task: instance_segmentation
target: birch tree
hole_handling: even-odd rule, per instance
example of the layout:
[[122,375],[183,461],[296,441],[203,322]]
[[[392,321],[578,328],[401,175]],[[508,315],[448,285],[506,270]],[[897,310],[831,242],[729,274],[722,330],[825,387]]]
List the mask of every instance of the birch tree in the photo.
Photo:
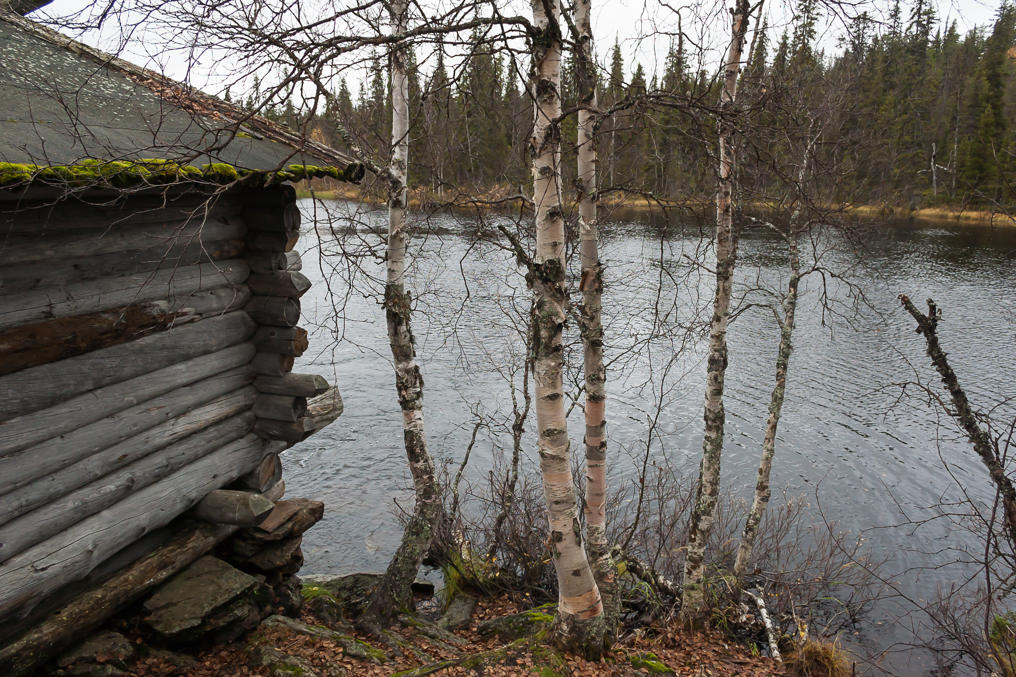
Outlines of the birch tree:
[[[780,233],[787,242],[789,274],[787,289],[781,304],[782,316],[774,310],[774,314],[780,330],[780,338],[776,363],[774,387],[772,391],[753,500],[744,526],[735,561],[734,576],[739,585],[743,581],[752,552],[760,523],[771,496],[770,475],[775,452],[776,436],[784,402],[788,369],[793,347],[792,340],[795,323],[799,284],[802,276],[798,243],[802,197],[799,193],[791,216],[788,231]],[[812,147],[817,139],[817,135],[808,143],[798,177],[798,186],[802,185],[807,175],[808,157]]]
[[685,623],[698,623],[705,605],[705,548],[714,520],[719,488],[721,457],[725,423],[724,398],[724,380],[728,357],[726,337],[738,235],[734,222],[732,198],[736,153],[734,116],[737,97],[738,78],[749,20],[749,0],[737,0],[732,10],[731,39],[725,61],[718,113],[719,161],[716,200],[716,256],[714,306],[711,319],[707,364],[707,386],[705,398],[703,454],[688,533],[688,542],[684,566],[681,617]]
[[603,603],[584,549],[571,468],[563,385],[563,347],[562,332],[566,317],[567,292],[565,284],[565,233],[560,181],[560,141],[562,36],[560,26],[560,7],[557,0],[533,0],[532,6],[536,31],[531,43],[533,62],[531,94],[534,98],[534,123],[531,144],[535,215],[536,255],[528,277],[534,294],[534,343],[532,353],[540,464],[549,521],[551,553],[557,575],[559,594],[554,640],[561,647],[598,659],[604,648]]
[[[396,613],[413,605],[411,586],[433,537],[441,506],[433,461],[428,451],[424,426],[423,403],[423,380],[416,359],[414,340],[411,327],[411,298],[405,287],[407,239],[406,226],[409,111],[408,46],[402,40],[392,47],[390,57],[392,116],[391,158],[388,170],[389,190],[389,220],[387,254],[387,271],[384,299],[388,336],[394,362],[397,394],[402,412],[405,448],[414,484],[416,503],[400,544],[373,594],[365,616],[369,620],[389,621]],[[407,30],[408,0],[392,0],[388,7],[396,36],[403,36]]]
[[606,374],[603,352],[602,302],[601,298],[603,270],[598,251],[597,192],[597,176],[598,156],[596,131],[597,88],[591,24],[591,0],[577,0],[575,7],[576,44],[575,48],[578,95],[577,193],[579,208],[579,222],[582,302],[580,312],[580,330],[584,348],[585,437],[586,480],[584,510],[587,529],[587,551],[611,624],[615,613],[615,567],[609,552],[606,528]]

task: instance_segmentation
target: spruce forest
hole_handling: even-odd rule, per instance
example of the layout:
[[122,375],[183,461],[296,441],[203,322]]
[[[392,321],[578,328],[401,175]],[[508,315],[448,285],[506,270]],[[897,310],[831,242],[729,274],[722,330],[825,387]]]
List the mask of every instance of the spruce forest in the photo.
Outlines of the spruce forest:
[[[1016,7],[1007,0],[998,8],[994,24],[961,33],[955,20],[942,24],[929,0],[893,4],[887,19],[875,19],[865,11],[852,19],[835,49],[817,45],[823,15],[818,0],[805,0],[797,5],[792,25],[777,32],[764,22],[750,37],[751,51],[742,73],[740,103],[747,119],[759,110],[742,142],[747,147],[739,184],[746,201],[771,199],[768,175],[792,163],[793,144],[772,143],[781,130],[803,131],[811,118],[825,117],[823,136],[815,151],[817,174],[830,180],[819,182],[814,200],[909,209],[938,206],[981,208],[1011,204],[1016,197],[1013,177],[1016,170]],[[475,30],[468,40],[454,46],[436,43],[428,67],[410,63],[410,188],[424,188],[434,198],[482,193],[515,194],[530,180],[526,156],[533,106],[523,89],[525,70],[510,52],[496,50],[489,39]],[[598,128],[602,157],[600,197],[639,195],[661,203],[711,198],[716,183],[709,156],[716,144],[714,105],[721,85],[714,66],[702,64],[692,48],[676,37],[657,77],[646,64],[626,62],[622,46],[615,41],[601,61],[597,98],[606,116]],[[340,116],[363,147],[382,147],[392,119],[386,60],[375,54],[367,79],[353,92],[345,79],[334,96]],[[242,103],[292,127],[315,129],[338,148],[344,146],[327,110],[316,116],[301,115],[292,102],[263,94],[257,82]],[[561,123],[564,187],[574,185],[576,118],[571,114]],[[577,105],[574,56],[567,51],[562,71],[562,110],[574,112]],[[452,66],[444,54],[454,49],[467,55]]]

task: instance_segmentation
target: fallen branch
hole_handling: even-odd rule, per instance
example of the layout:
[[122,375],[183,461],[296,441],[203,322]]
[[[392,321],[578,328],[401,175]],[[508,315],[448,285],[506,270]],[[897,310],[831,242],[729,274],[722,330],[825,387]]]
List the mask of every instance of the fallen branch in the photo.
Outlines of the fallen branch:
[[748,596],[753,599],[758,607],[761,620],[766,630],[771,656],[777,661],[782,662],[782,658],[778,648],[778,638],[763,597],[761,591],[757,593],[746,590],[743,592]]
[[681,596],[681,586],[664,576],[653,571],[651,567],[634,556],[623,552],[620,548],[615,546],[611,552],[612,559],[618,563],[623,563],[632,574],[658,591],[680,602]]

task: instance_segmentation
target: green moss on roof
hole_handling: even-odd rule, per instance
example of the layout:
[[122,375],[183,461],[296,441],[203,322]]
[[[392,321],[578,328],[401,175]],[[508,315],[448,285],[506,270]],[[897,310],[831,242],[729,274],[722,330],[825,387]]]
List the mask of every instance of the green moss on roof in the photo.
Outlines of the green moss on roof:
[[343,169],[337,167],[290,164],[282,171],[254,170],[241,169],[225,163],[212,163],[196,167],[159,159],[142,159],[134,161],[107,161],[87,159],[71,165],[55,166],[0,162],[0,187],[9,188],[35,183],[76,187],[110,187],[122,189],[187,182],[198,182],[222,185],[237,183],[255,187],[325,177],[356,183],[364,176],[363,166],[355,163]]

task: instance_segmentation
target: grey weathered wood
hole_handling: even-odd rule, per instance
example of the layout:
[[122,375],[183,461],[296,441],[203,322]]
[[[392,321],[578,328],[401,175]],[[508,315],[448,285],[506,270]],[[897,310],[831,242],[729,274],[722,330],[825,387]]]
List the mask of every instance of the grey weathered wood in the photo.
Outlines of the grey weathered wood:
[[128,464],[71,491],[20,517],[0,526],[0,563],[53,536],[86,518],[110,507],[131,494],[200,459],[210,451],[247,434],[254,419],[248,412],[225,420],[207,427],[177,443],[148,454]]
[[141,337],[208,317],[223,314],[244,307],[251,297],[249,289],[243,285],[196,292],[168,299],[116,308],[89,314],[44,321],[0,331],[0,352],[5,358],[0,363],[0,376],[134,340]]
[[146,196],[137,192],[131,194],[128,202],[124,204],[122,192],[111,192],[108,198],[67,199],[66,191],[56,191],[52,196],[60,199],[45,199],[37,186],[33,186],[31,198],[38,194],[38,199],[18,199],[14,204],[0,199],[0,232],[37,234],[47,230],[87,229],[100,227],[121,229],[130,227],[151,226],[162,228],[191,221],[196,224],[218,220],[239,221],[242,209],[235,199],[209,201],[210,195],[193,192],[187,194]]
[[344,404],[337,386],[331,386],[328,391],[308,401],[308,407],[307,416],[304,417],[305,427],[309,434],[321,429],[328,425],[341,415],[344,409]]
[[283,252],[272,252],[250,252],[245,258],[253,273],[261,273],[287,270],[287,254]]
[[[262,493],[277,483],[282,477],[283,470],[281,461],[277,452],[275,453],[266,453],[256,468],[238,479],[236,483],[238,487]],[[269,451],[268,444],[265,451]]]
[[273,501],[279,501],[284,496],[286,488],[286,484],[284,480],[280,480],[270,488],[262,493],[263,495]]
[[294,362],[293,356],[280,353],[264,352],[258,352],[252,361],[252,365],[259,376],[262,375],[273,377],[280,377],[288,373],[292,369]]
[[0,421],[44,408],[84,392],[119,382],[240,343],[250,337],[256,325],[244,311],[214,317],[122,344],[0,377]]
[[279,208],[296,202],[296,193],[294,188],[288,184],[281,184],[268,189],[263,189],[246,192],[241,195],[240,199],[245,207],[250,207],[257,206],[265,208]]
[[298,271],[302,270],[302,259],[300,253],[296,251],[289,251],[285,253],[286,259],[286,263],[285,270],[292,271]]
[[175,269],[171,268],[145,273],[80,282],[58,287],[49,287],[24,294],[0,296],[0,330],[38,321],[97,312],[130,304],[169,299],[201,290],[238,285],[244,282],[249,274],[249,268],[242,259],[233,259],[219,262],[211,262]]
[[[28,482],[18,477],[21,485],[0,497],[0,524],[64,497],[83,486],[117,471],[156,452],[160,458],[175,455],[171,446],[184,439],[185,445],[192,443],[197,433],[224,420],[234,418],[228,430],[238,429],[236,437],[247,433],[253,424],[253,415],[249,413],[256,391],[248,386],[215,398],[178,416],[87,456],[80,456],[80,449],[57,448],[52,458],[40,459],[39,464],[47,469],[56,468]],[[31,455],[38,452],[38,448],[26,450],[26,463],[33,460]],[[81,432],[67,436],[73,444],[82,437]],[[12,461],[8,466],[14,473],[18,468]],[[46,453],[47,445],[41,445],[42,452]],[[153,401],[155,406],[161,406],[159,401]]]
[[189,513],[197,519],[216,524],[224,524],[245,527],[255,526],[261,523],[275,507],[273,501],[256,492],[235,490],[217,489],[207,494]]
[[268,440],[280,440],[293,443],[294,444],[303,440],[310,434],[304,428],[303,420],[293,421],[286,421],[274,419],[262,418],[257,418],[253,429],[256,434]]
[[284,232],[256,231],[248,234],[246,241],[248,247],[251,251],[260,252],[289,252],[294,248],[299,238],[299,231],[288,233]]
[[322,376],[314,374],[298,374],[290,373],[280,377],[260,375],[255,379],[255,385],[260,392],[307,397],[316,397],[323,394],[331,387]]
[[254,403],[253,412],[258,418],[267,418],[288,421],[296,421],[307,412],[307,402],[305,398],[271,394],[259,393]]
[[[72,231],[59,229],[5,237],[5,247],[0,248],[0,266],[80,257],[87,254],[97,255],[118,252],[127,252],[162,247],[168,250],[171,246],[197,240],[208,242],[241,238],[245,236],[246,228],[242,223],[214,219],[203,222],[179,223],[137,228],[104,222],[96,218],[93,229]],[[81,217],[74,217],[76,222],[82,223]]]
[[19,265],[6,266],[0,269],[0,295],[30,291],[52,285],[54,280],[67,284],[93,279],[133,274],[160,269],[176,268],[243,256],[245,244],[241,238],[217,241],[194,241],[167,247],[163,245],[143,250],[91,255]]
[[34,674],[38,669],[68,646],[80,640],[114,614],[181,571],[233,533],[237,527],[199,523],[184,527],[167,542],[121,570],[97,587],[87,590],[12,642],[0,648],[0,673],[12,677],[23,677]]
[[183,387],[96,421],[90,424],[11,455],[0,457],[0,495],[5,494],[32,481],[86,458],[114,444],[118,444],[146,430],[179,416],[196,407],[251,383],[253,374],[247,365]]
[[301,220],[301,215],[298,208],[295,204],[288,204],[276,209],[257,208],[244,210],[243,217],[245,223],[249,229],[261,231],[299,231]]
[[250,275],[246,282],[254,294],[265,296],[283,296],[293,298],[299,298],[310,288],[311,284],[310,280],[300,272],[292,271],[278,271],[269,273],[257,273]]
[[104,417],[182,387],[249,363],[254,354],[254,347],[248,343],[242,343],[219,351],[177,363],[168,367],[68,399],[47,409],[0,423],[0,457],[6,456],[35,444],[54,438],[92,423]]
[[337,387],[333,386],[324,394],[308,402],[306,415],[294,421],[258,417],[254,426],[254,432],[266,439],[296,443],[305,439],[312,434],[328,425],[338,417],[343,412],[343,403]]
[[298,323],[300,315],[300,303],[293,298],[272,296],[254,296],[247,305],[245,310],[258,324],[274,326],[292,327]]
[[263,326],[256,331],[252,341],[260,352],[272,352],[299,357],[309,348],[309,340],[308,333],[305,329],[297,327],[279,327]]
[[248,435],[213,451],[169,476],[130,495],[115,505],[82,521],[0,565],[0,615],[16,608],[21,616],[26,615],[48,592],[82,578],[103,561],[125,546],[167,523],[194,505],[209,492],[226,485],[251,469],[263,457],[264,443],[256,436]]

